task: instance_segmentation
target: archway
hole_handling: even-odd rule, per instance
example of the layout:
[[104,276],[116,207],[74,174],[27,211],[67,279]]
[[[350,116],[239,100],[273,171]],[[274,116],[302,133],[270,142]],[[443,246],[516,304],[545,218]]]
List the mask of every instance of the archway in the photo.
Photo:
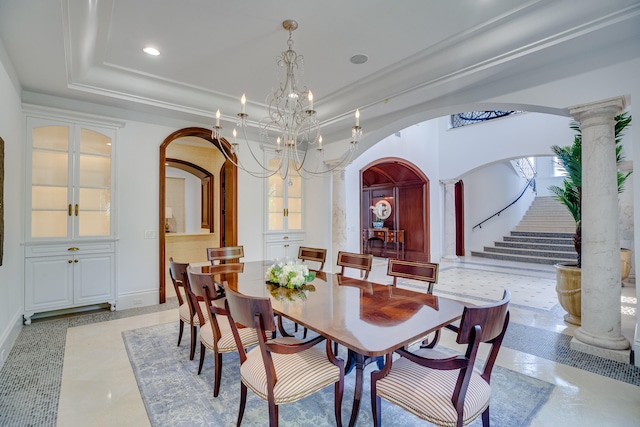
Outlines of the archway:
[[[363,232],[371,227],[373,213],[369,207],[381,200],[386,200],[391,207],[391,213],[384,221],[383,227],[394,230],[404,230],[404,257],[411,260],[430,261],[429,180],[417,166],[403,159],[388,157],[373,161],[360,170],[361,210],[361,228]],[[396,256],[396,251],[376,251],[376,241],[368,250],[377,255]],[[364,252],[365,240],[363,235],[360,250]],[[385,242],[380,242],[383,248]]]
[[[230,144],[224,138],[220,140],[211,138],[211,131],[204,128],[192,127],[178,130],[167,137],[160,146],[159,159],[159,248],[159,303],[166,303],[166,279],[165,275],[166,269],[166,242],[164,230],[165,225],[166,187],[165,189],[166,177],[167,147],[177,139],[190,137],[199,138],[210,143],[211,147],[230,154]],[[219,226],[220,233],[219,246],[229,246],[237,244],[237,168],[227,159],[220,169],[219,175],[220,197],[220,221]]]

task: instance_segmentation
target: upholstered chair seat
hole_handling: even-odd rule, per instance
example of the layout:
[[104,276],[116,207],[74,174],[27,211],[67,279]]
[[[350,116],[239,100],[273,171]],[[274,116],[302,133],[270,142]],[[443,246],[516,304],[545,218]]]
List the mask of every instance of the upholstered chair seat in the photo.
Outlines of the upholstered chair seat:
[[[179,308],[179,316],[182,321],[186,323],[190,323],[190,310],[188,305],[185,301],[185,303],[181,304]],[[206,306],[206,302],[202,301],[199,301],[204,316],[207,322],[209,321],[208,311]],[[196,312],[193,317],[193,321],[192,326],[200,326],[199,318]]]
[[[405,358],[401,358],[393,363],[393,368],[389,375],[377,381],[377,395],[415,415],[420,418],[438,426],[456,427],[458,419],[458,415],[452,401],[459,370],[437,370],[428,368],[412,362]],[[462,425],[467,425],[483,413],[489,405],[490,395],[490,385],[481,376],[481,372],[474,369],[470,379],[464,404]]]
[[[273,389],[275,405],[294,402],[339,381],[340,381],[340,368],[330,361],[324,348],[313,347],[300,353],[286,354],[272,352],[271,356],[278,380]],[[267,374],[263,362],[260,347],[255,347],[247,353],[247,360],[242,364],[240,369],[242,382],[262,399],[268,400]],[[302,344],[300,340],[290,337],[284,337],[269,341],[270,343],[291,344]]]
[[[236,345],[232,330],[227,316],[217,314],[216,318],[221,335],[217,342],[217,353],[226,353],[238,351]],[[207,321],[200,329],[200,342],[207,348],[215,351],[215,340],[211,322]],[[244,346],[251,347],[259,343],[255,329],[249,328],[243,328],[238,330],[241,339]]]

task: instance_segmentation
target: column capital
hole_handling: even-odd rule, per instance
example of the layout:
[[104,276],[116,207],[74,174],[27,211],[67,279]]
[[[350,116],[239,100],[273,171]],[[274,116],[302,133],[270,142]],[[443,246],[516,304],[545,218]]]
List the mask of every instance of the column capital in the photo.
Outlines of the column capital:
[[445,185],[452,185],[456,184],[459,180],[460,179],[442,179],[444,180],[440,180],[440,184],[441,183]]
[[578,105],[569,107],[569,112],[576,120],[581,122],[589,118],[601,116],[610,116],[612,117],[624,111],[626,104],[625,98],[621,96],[596,102]]

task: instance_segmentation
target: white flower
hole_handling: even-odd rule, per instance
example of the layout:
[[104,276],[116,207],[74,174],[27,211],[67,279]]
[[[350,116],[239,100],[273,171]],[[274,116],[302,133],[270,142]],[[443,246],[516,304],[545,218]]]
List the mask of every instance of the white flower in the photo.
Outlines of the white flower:
[[266,279],[272,283],[277,283],[281,286],[292,288],[300,288],[305,282],[309,281],[310,277],[309,269],[306,265],[299,263],[290,261],[284,264],[282,263],[276,263],[269,267],[266,274]]

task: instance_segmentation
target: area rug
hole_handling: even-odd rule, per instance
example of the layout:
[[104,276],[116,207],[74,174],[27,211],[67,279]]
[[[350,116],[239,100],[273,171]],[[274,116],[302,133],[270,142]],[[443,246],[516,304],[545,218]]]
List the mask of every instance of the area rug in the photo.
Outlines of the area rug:
[[[181,347],[176,346],[179,325],[175,322],[123,332],[123,337],[132,367],[152,426],[234,426],[237,420],[239,392],[239,359],[237,353],[223,354],[223,370],[219,397],[213,399],[213,353],[208,350],[202,373],[197,376],[198,356],[189,362],[189,336],[185,334]],[[528,426],[537,412],[548,399],[555,385],[496,366],[492,375],[491,424],[497,426]],[[333,406],[333,385],[313,395],[294,403],[279,406],[280,426],[335,426]],[[268,405],[249,391],[242,427],[263,426],[268,424]],[[382,400],[382,418],[385,425],[420,426],[431,425]],[[371,363],[364,372],[365,379],[359,415],[356,426],[372,426],[369,389],[369,373],[377,367]],[[345,387],[342,416],[345,423],[349,420],[353,396],[354,376],[352,372],[345,377]],[[471,426],[475,427],[483,425],[479,417]]]

